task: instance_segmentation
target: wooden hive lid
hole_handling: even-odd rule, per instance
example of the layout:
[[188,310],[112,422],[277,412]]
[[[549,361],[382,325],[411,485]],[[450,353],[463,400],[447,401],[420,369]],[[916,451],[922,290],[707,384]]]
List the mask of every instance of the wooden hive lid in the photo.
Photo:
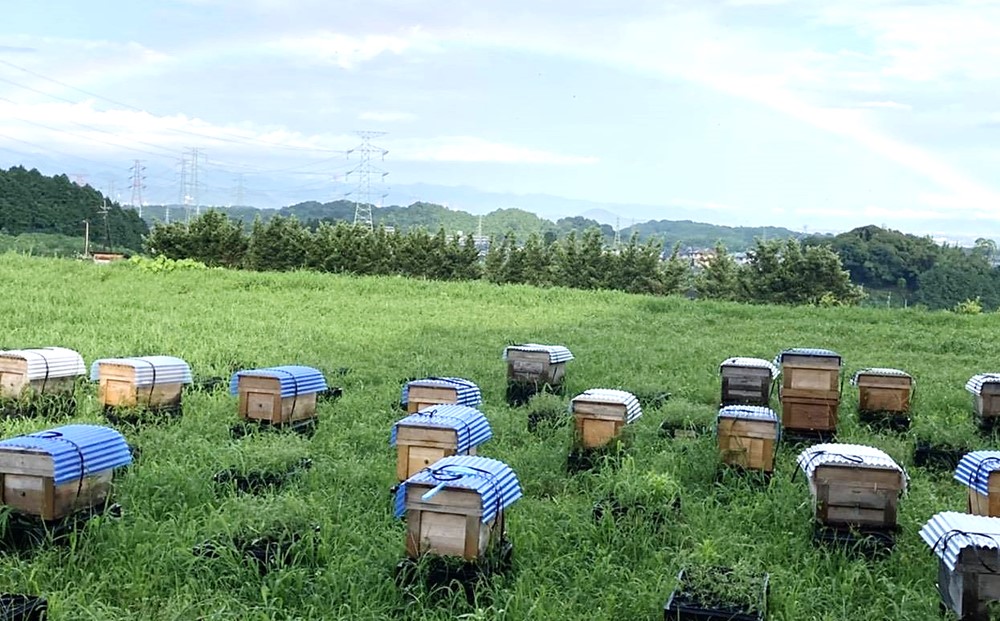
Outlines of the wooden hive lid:
[[871,446],[837,443],[826,443],[815,445],[804,450],[796,459],[797,464],[807,477],[812,480],[817,469],[822,466],[828,466],[863,469],[894,470],[900,473],[902,489],[906,488],[909,478],[904,469],[887,454],[881,450]]
[[430,485],[433,489],[424,495],[423,500],[430,500],[435,492],[444,489],[456,489],[474,491],[480,496],[482,512],[481,519],[483,523],[488,523],[522,496],[522,491],[515,473],[507,464],[498,460],[476,456],[456,456],[444,458],[410,477],[400,485],[396,493],[395,504],[395,517],[404,517],[407,508],[406,504],[407,486],[413,484]]
[[902,370],[893,368],[873,367],[858,370],[852,377],[851,384],[857,387],[859,378],[863,376],[892,377],[900,377],[909,379],[911,384],[915,383],[911,375]]
[[1000,451],[981,450],[967,453],[960,460],[953,476],[956,480],[984,495],[989,495],[989,477],[995,471],[1000,470]]
[[457,399],[456,404],[474,407],[482,404],[482,396],[479,387],[469,380],[455,377],[433,377],[410,381],[403,386],[401,397],[401,404],[408,404],[409,387],[443,387],[452,388],[456,391]]
[[776,366],[782,366],[785,357],[790,356],[815,357],[818,358],[835,358],[839,366],[843,361],[841,356],[832,350],[819,348],[804,348],[798,347],[784,350],[777,355],[773,362]]
[[719,369],[721,374],[722,369],[726,367],[761,368],[770,370],[772,379],[776,378],[779,374],[779,370],[775,363],[762,358],[744,357],[730,357],[721,363]]
[[396,422],[392,429],[390,442],[392,446],[396,445],[398,428],[402,426],[447,428],[455,430],[457,441],[456,451],[460,453],[467,452],[470,448],[478,446],[489,440],[492,436],[491,426],[483,413],[473,407],[451,404],[445,404],[426,407]]
[[625,423],[631,423],[642,416],[641,406],[637,397],[631,393],[623,390],[613,389],[593,388],[585,391],[574,397],[571,401],[570,408],[572,412],[573,403],[580,402],[591,402],[621,405],[625,407],[626,412]]
[[978,555],[983,554],[984,570],[1000,566],[1000,518],[968,514],[948,511],[935,514],[919,531],[920,537],[952,572],[956,569],[962,551],[969,548],[976,549]]
[[77,352],[71,349],[59,347],[37,348],[0,351],[0,357],[23,360],[27,368],[27,380],[31,380],[79,376],[86,374],[86,368],[82,356]]
[[230,383],[230,394],[236,396],[239,392],[239,380],[243,377],[261,377],[277,379],[279,383],[281,398],[290,397],[324,391],[328,388],[325,377],[321,371],[312,367],[295,365],[285,365],[272,367],[238,371],[232,375]]
[[98,359],[91,364],[91,381],[98,381],[100,377],[100,371],[101,365],[115,365],[135,368],[136,386],[149,386],[159,384],[192,384],[192,375],[189,365],[182,359],[177,357],[161,355],[152,356]]
[[983,386],[987,384],[1000,384],[1000,373],[984,373],[975,375],[967,381],[965,387],[968,392],[978,395],[982,393]]
[[559,345],[547,345],[531,343],[515,345],[507,346],[504,350],[503,357],[504,361],[508,359],[508,352],[512,351],[535,352],[548,354],[549,362],[553,364],[557,363],[566,362],[574,359],[573,355],[567,347]]
[[123,436],[114,429],[93,425],[67,425],[48,430],[6,439],[0,442],[0,467],[4,473],[52,477],[55,484],[76,480],[88,475],[127,465],[132,461],[131,453]]

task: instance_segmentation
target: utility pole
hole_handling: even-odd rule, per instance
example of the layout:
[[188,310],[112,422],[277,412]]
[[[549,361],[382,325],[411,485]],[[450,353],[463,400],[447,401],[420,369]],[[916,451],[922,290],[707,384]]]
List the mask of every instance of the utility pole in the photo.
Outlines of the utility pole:
[[[178,205],[187,205],[187,176],[187,158],[185,152],[179,161],[179,180],[178,201]],[[169,223],[169,207],[168,205],[165,217],[166,223]]]
[[614,240],[613,246],[616,251],[620,248],[621,244],[620,225],[620,218],[616,217],[616,222]]
[[199,161],[202,156],[201,149],[196,147],[189,148],[191,165],[190,185],[189,198],[193,201],[196,215],[200,215],[200,207],[199,192],[200,188],[199,177]]
[[244,186],[244,176],[241,172],[237,177],[237,186],[235,192],[235,206],[243,206],[244,202],[245,189]]
[[130,203],[133,208],[137,210],[140,218],[142,217],[142,211],[143,201],[142,192],[145,187],[143,184],[145,178],[142,173],[146,170],[142,164],[143,160],[135,159],[131,169],[132,173],[132,190]]
[[[353,152],[358,152],[360,159],[359,165],[346,173],[345,179],[355,173],[358,177],[358,182],[355,192],[355,210],[354,225],[373,230],[372,206],[372,176],[378,176],[377,183],[381,183],[389,173],[372,165],[372,155],[378,155],[383,162],[389,151],[371,144],[371,139],[384,135],[386,132],[372,131],[359,131],[355,133],[362,138],[362,144],[347,152],[348,157]],[[380,205],[387,194],[381,194]]]
[[89,240],[90,224],[89,220],[84,220],[83,222],[85,225],[85,241],[84,258],[90,258],[89,247]]

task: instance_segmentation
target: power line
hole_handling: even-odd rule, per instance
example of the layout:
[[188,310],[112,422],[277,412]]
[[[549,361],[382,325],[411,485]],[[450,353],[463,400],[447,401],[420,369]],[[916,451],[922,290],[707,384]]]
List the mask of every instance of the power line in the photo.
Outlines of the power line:
[[[355,194],[355,208],[354,225],[373,230],[372,207],[372,176],[378,176],[377,183],[381,183],[388,173],[372,164],[372,154],[378,154],[383,162],[388,151],[382,148],[371,144],[371,139],[384,135],[386,132],[372,131],[359,131],[355,133],[363,139],[361,145],[349,151],[348,155],[356,151],[360,157],[359,165],[346,173],[345,179],[352,174],[358,175],[358,182]],[[382,194],[379,200],[380,206],[386,194]]]

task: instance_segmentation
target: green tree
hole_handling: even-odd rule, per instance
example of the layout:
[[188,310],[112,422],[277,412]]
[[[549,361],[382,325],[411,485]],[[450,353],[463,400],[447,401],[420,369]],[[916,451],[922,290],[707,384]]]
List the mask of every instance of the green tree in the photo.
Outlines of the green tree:
[[694,286],[699,298],[734,300],[740,298],[738,266],[720,239],[715,245],[714,254],[703,269],[699,272],[695,278]]
[[305,267],[310,243],[310,235],[294,217],[288,218],[276,216],[264,224],[258,219],[254,221],[249,240],[245,266],[252,270],[263,271],[288,271]]

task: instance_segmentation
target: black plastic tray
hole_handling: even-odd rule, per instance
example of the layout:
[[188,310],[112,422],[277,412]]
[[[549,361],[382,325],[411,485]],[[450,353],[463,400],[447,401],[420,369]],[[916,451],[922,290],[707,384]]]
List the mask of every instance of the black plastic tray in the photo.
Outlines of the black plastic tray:
[[781,442],[787,445],[794,446],[806,446],[821,443],[836,442],[836,431],[822,430],[812,430],[782,429]]
[[664,420],[661,424],[658,432],[660,436],[672,439],[693,439],[710,434],[712,429],[707,425],[687,424],[677,421]]
[[56,520],[44,520],[38,517],[15,512],[9,514],[6,526],[0,536],[0,550],[13,551],[28,551],[43,545],[48,542],[55,544],[65,543],[71,534],[81,529],[92,519],[99,517],[118,519],[124,514],[121,505],[116,503],[87,509]]
[[242,473],[234,469],[223,470],[214,475],[213,480],[222,488],[233,487],[238,493],[255,494],[261,494],[276,490],[287,484],[299,475],[304,470],[309,469],[312,465],[312,460],[308,458],[303,458],[286,468],[275,471],[253,471]]
[[277,535],[262,535],[253,537],[245,535],[238,535],[231,538],[222,536],[211,539],[195,546],[192,551],[197,556],[208,558],[220,558],[226,549],[239,555],[256,566],[261,577],[274,569],[291,565],[294,559],[294,548],[311,534],[319,533],[320,528],[317,524],[306,532],[288,532]]
[[678,574],[678,585],[671,594],[667,602],[664,606],[664,621],[763,621],[766,617],[766,610],[769,591],[769,574],[762,575],[761,594],[761,610],[749,610],[724,607],[715,608],[704,606],[695,595],[683,591],[684,584],[683,580],[684,570]]
[[826,526],[814,521],[812,536],[814,544],[843,549],[847,553],[856,554],[871,559],[878,558],[890,554],[894,549],[898,535],[901,531],[899,526],[888,528],[851,528]]
[[911,427],[911,419],[908,415],[895,412],[883,411],[879,411],[859,410],[858,414],[860,422],[874,430],[883,431],[905,432]]
[[592,514],[594,521],[600,521],[606,514],[616,521],[627,519],[631,516],[635,516],[656,526],[665,525],[676,519],[681,510],[682,505],[681,496],[676,496],[670,504],[659,507],[652,507],[636,502],[624,502],[614,495],[608,495],[594,504]]
[[39,596],[2,593],[0,597],[0,618],[4,621],[43,621],[47,619],[48,607],[47,600]]
[[394,571],[394,580],[397,586],[404,590],[410,590],[419,583],[430,589],[447,591],[457,586],[462,588],[468,602],[472,604],[476,598],[476,586],[496,576],[506,575],[513,570],[513,561],[514,547],[509,539],[505,538],[496,545],[496,549],[482,559],[474,561],[465,561],[428,555],[418,559],[406,558],[397,564]]
[[962,457],[973,449],[964,447],[941,444],[936,445],[918,439],[914,454],[914,465],[925,469],[934,470],[954,471]]
[[137,428],[147,426],[154,426],[178,420],[183,416],[183,403],[149,408],[125,408],[110,406],[104,406],[102,415],[113,425]]
[[537,394],[550,394],[561,396],[565,395],[565,385],[561,383],[557,385],[551,385],[546,383],[532,382],[508,381],[506,391],[506,401],[509,407],[519,407],[528,403],[533,396]]
[[230,435],[235,441],[258,432],[292,432],[297,433],[305,437],[310,438],[315,434],[319,424],[319,418],[314,416],[314,417],[289,423],[277,424],[273,424],[265,422],[244,422],[234,425],[230,430]]

